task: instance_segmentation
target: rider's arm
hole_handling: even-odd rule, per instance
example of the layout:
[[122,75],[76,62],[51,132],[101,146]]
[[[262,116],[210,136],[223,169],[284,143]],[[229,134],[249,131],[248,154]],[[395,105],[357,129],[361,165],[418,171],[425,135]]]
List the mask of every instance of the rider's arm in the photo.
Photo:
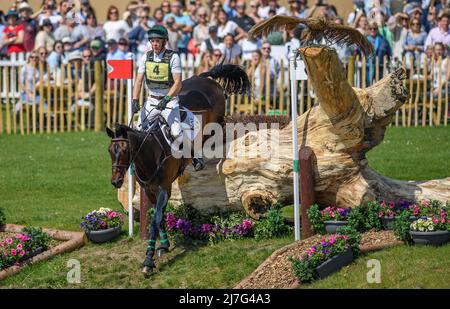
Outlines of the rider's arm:
[[139,99],[140,91],[141,91],[142,83],[144,77],[144,73],[138,73],[137,76],[136,80],[134,84],[133,93],[133,99]]
[[179,93],[182,87],[181,74],[171,74],[173,75],[174,83],[170,89],[167,95],[171,97],[177,96]]

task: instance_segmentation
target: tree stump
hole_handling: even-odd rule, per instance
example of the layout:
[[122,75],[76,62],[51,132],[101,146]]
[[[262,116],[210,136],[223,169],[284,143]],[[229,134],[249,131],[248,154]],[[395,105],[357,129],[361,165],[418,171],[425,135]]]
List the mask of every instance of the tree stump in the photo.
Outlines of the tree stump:
[[[390,124],[395,113],[408,98],[408,91],[401,81],[407,77],[404,69],[400,68],[366,89],[352,88],[340,64],[335,50],[327,47],[310,47],[300,49],[306,65],[309,77],[319,103],[298,118],[298,142],[301,147],[310,147],[315,154],[314,169],[314,193],[316,202],[322,205],[336,205],[340,207],[352,207],[378,198],[387,200],[400,199],[412,200],[433,199],[444,201],[450,200],[450,178],[426,181],[399,181],[382,176],[370,168],[366,159],[366,153],[379,144],[383,140],[386,127]],[[182,178],[173,184],[171,203],[184,203],[191,204],[200,210],[209,211],[213,209],[245,209],[253,218],[259,218],[271,204],[278,203],[287,204],[293,202],[292,171],[292,147],[291,124],[279,130],[266,129],[248,133],[234,140],[231,144],[226,158],[221,160],[215,159],[207,161],[207,168],[200,172],[194,172],[189,167]],[[245,151],[247,157],[237,157],[233,155],[238,150]],[[265,153],[276,152],[276,156],[264,157],[261,148]]]

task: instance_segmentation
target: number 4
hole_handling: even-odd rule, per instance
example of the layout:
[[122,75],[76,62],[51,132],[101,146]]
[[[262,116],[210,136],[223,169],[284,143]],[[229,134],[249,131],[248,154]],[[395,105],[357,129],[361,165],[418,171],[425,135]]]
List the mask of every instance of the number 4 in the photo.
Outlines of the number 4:
[[159,75],[159,65],[156,65],[154,68],[153,73],[156,73],[154,74]]

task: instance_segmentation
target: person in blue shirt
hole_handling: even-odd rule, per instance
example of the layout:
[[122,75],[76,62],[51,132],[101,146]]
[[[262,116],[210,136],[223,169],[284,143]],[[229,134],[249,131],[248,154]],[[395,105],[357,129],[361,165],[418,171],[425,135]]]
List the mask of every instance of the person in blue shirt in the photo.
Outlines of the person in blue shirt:
[[107,43],[108,47],[107,60],[126,60],[126,55],[123,51],[118,48],[118,44],[114,39],[110,39]]
[[392,54],[388,41],[384,37],[379,34],[378,29],[378,24],[375,22],[370,22],[368,29],[368,34],[367,38],[374,47],[375,52],[373,57],[367,59],[366,66],[366,86],[371,85],[373,80],[376,76],[376,56],[379,60],[379,77],[383,77],[383,60],[384,56],[388,56],[388,61]]

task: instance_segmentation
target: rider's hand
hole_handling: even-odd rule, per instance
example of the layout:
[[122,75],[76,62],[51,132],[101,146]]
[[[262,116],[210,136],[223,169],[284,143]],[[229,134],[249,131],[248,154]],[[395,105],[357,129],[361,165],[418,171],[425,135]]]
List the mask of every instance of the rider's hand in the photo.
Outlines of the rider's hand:
[[156,109],[161,110],[161,111],[165,109],[167,104],[171,99],[171,97],[169,96],[165,96],[158,104],[156,107]]
[[138,112],[140,108],[139,105],[139,100],[135,99],[133,99],[132,102],[132,113],[134,114]]

